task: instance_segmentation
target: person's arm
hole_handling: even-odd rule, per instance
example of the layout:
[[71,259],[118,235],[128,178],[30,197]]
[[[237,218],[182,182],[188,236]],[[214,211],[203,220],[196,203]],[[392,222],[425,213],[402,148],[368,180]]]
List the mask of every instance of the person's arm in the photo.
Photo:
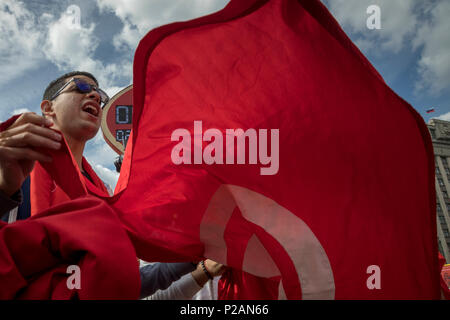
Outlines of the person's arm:
[[188,300],[192,298],[196,293],[202,289],[202,288],[193,277],[192,273],[190,273],[185,275],[178,280],[172,283],[167,289],[163,290],[157,290],[153,295],[149,296],[149,300]]
[[184,275],[192,271],[196,268],[195,264],[187,262],[188,263],[157,263],[144,266],[140,268],[141,286],[140,299],[144,298],[154,293],[158,290],[163,290],[167,288],[175,281],[179,279]]
[[204,270],[201,262],[197,264],[197,268],[189,274],[184,276],[177,281],[172,283],[166,290],[159,290],[149,297],[150,300],[186,300],[191,299],[197,292],[201,290],[206,283],[212,278],[219,276],[226,270],[225,266],[214,261],[207,259],[204,262]]

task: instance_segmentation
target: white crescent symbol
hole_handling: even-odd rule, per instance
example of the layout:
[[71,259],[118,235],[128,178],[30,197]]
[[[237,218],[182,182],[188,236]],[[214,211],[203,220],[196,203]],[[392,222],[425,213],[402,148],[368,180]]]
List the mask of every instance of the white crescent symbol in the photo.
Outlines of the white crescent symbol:
[[[200,239],[205,245],[204,256],[227,265],[227,248],[224,238],[225,229],[234,210],[237,205],[245,219],[261,227],[269,234],[278,241],[293,261],[302,290],[302,299],[334,299],[335,289],[333,274],[328,258],[318,239],[304,221],[285,208],[281,206],[271,199],[249,189],[233,185],[221,185],[213,196],[203,217],[200,228]],[[249,241],[244,255],[243,270],[260,277],[270,277],[282,274],[264,247],[254,234]],[[279,298],[285,298],[284,291],[280,283]]]

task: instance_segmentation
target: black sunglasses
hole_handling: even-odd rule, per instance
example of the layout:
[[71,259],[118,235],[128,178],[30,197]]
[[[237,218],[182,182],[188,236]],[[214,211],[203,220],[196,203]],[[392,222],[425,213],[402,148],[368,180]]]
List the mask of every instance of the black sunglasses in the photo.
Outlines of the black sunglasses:
[[90,84],[84,80],[77,78],[72,78],[61,87],[50,99],[51,100],[55,99],[59,94],[61,94],[64,89],[72,82],[76,83],[76,88],[78,92],[83,93],[89,93],[93,90],[97,91],[99,93],[103,107],[109,100],[109,98],[107,94],[101,89],[95,86]]

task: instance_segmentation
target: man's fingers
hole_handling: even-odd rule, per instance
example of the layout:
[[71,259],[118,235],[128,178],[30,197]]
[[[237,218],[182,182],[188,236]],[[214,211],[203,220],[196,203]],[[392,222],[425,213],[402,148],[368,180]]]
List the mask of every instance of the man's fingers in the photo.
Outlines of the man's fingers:
[[16,148],[6,147],[0,146],[0,153],[3,155],[0,157],[5,158],[11,160],[29,160],[46,162],[50,162],[52,161],[52,157],[50,156],[34,150],[30,148]]
[[56,141],[60,141],[62,140],[62,136],[58,133],[51,129],[44,127],[31,123],[27,123],[22,125],[12,128],[0,133],[0,144],[3,139],[17,135],[21,133],[27,132],[42,136]]
[[[56,150],[60,149],[61,143],[44,136],[29,131],[25,131],[12,136],[0,139],[0,146],[21,148],[28,147],[35,147],[48,148]],[[39,131],[39,129],[36,130]]]
[[32,123],[36,125],[41,126],[49,127],[54,123],[50,120],[44,117],[33,112],[26,112],[21,115],[8,129],[17,127],[24,124],[28,123]]

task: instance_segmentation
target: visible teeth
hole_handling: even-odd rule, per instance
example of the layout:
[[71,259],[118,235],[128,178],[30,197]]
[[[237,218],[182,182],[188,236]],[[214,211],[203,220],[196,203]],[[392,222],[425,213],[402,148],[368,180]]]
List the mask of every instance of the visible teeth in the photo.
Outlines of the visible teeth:
[[82,110],[85,111],[93,115],[97,115],[97,109],[92,106],[89,105],[87,106]]

